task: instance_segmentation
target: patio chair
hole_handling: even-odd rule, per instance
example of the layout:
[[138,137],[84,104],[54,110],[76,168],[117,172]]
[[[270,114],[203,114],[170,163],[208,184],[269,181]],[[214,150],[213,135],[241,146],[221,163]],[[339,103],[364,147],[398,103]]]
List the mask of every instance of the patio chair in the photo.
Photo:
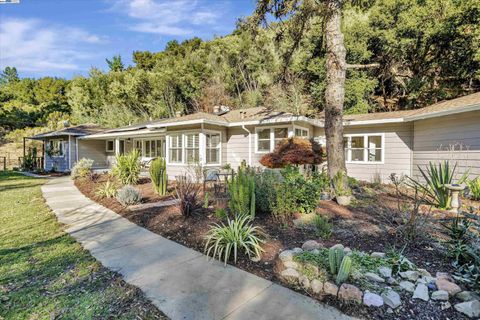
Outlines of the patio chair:
[[220,171],[219,169],[208,169],[204,171],[203,188],[204,194],[206,191],[207,183],[209,182],[213,182],[214,189],[214,193],[217,194],[219,185],[218,184],[219,180],[219,176],[217,175],[221,172]]

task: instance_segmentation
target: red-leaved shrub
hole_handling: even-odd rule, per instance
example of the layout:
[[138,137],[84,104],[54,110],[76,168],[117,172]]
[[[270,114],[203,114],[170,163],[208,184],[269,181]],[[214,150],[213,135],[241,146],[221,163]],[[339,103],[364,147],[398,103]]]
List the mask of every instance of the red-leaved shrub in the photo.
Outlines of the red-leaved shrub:
[[304,138],[296,137],[283,140],[279,143],[273,152],[265,155],[260,159],[260,163],[264,166],[270,168],[281,168],[287,165],[321,164],[322,160],[322,154],[323,154],[321,145],[312,139],[309,140]]

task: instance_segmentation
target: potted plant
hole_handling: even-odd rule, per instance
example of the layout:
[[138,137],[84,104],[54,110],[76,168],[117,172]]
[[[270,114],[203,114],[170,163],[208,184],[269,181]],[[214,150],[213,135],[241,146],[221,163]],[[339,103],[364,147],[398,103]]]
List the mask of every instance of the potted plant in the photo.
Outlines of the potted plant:
[[344,171],[339,171],[335,176],[333,179],[333,184],[335,196],[336,201],[339,205],[346,206],[350,204],[352,199],[352,193],[346,182],[347,181],[346,172]]

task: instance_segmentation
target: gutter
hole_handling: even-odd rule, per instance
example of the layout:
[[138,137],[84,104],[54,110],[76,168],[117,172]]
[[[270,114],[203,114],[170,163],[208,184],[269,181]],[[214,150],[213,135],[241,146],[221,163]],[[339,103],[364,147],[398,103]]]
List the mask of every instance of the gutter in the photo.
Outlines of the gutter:
[[427,113],[415,116],[416,115],[409,116],[404,118],[405,121],[413,121],[427,119],[443,116],[450,115],[467,112],[472,111],[480,110],[480,103],[475,104],[457,108],[452,110],[448,110],[431,113]]
[[252,164],[252,147],[251,136],[251,132],[244,126],[246,125],[242,125],[242,129],[248,133],[249,147],[248,158],[249,156],[249,166],[253,165]]

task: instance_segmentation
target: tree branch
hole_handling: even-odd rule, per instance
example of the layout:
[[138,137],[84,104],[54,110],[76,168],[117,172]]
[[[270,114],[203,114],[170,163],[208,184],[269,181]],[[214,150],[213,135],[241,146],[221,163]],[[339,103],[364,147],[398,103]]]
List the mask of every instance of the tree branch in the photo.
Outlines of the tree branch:
[[347,69],[361,69],[376,68],[380,67],[380,64],[378,63],[372,63],[368,64],[347,64]]

